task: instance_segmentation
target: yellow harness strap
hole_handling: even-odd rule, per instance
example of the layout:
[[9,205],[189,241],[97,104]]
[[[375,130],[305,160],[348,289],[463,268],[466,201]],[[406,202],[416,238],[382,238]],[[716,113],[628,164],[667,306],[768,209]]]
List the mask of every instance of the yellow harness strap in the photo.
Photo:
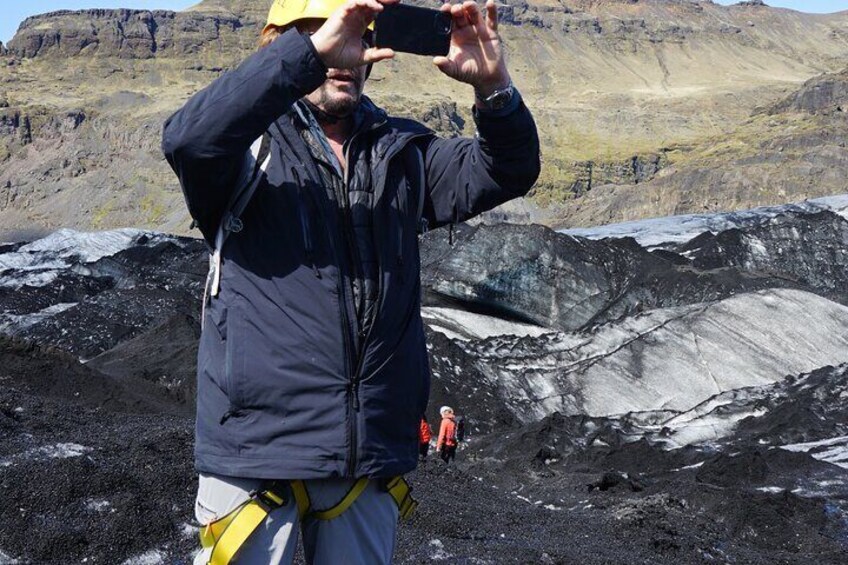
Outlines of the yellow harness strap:
[[311,502],[308,493],[302,480],[291,480],[290,484],[298,509],[298,514],[300,519],[303,520],[311,506]]
[[283,506],[287,503],[285,497],[271,489],[254,494],[250,500],[244,503],[224,517],[203,527],[200,532],[201,547],[207,548],[212,547],[212,551],[208,565],[228,565],[239,549],[273,509]]
[[343,514],[356,500],[368,485],[369,479],[364,477],[357,480],[351,488],[338,504],[328,509],[320,511],[313,511],[307,516],[321,520],[331,520]]
[[408,519],[418,506],[418,502],[413,499],[411,495],[411,488],[406,480],[401,476],[389,480],[386,485],[386,489],[395,501],[399,510],[399,515],[401,519]]
[[[203,527],[200,532],[201,546],[213,549],[208,565],[228,565],[241,547],[266,518],[271,511],[288,503],[285,496],[280,494],[275,485],[264,491],[253,493],[250,499],[222,518]],[[338,504],[328,509],[320,511],[312,511],[308,492],[303,481],[294,479],[288,483],[296,503],[300,520],[311,518],[322,520],[331,520],[343,514],[356,500],[368,486],[369,478],[359,478]],[[398,506],[400,518],[407,519],[419,504],[411,497],[411,488],[403,477],[396,477],[386,481],[385,488]]]

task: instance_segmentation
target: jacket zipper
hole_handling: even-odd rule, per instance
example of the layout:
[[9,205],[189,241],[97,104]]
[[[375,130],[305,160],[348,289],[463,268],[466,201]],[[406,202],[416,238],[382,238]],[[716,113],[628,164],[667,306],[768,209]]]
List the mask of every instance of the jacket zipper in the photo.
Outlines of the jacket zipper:
[[[368,329],[365,335],[360,337],[356,367],[350,381],[350,401],[351,417],[349,421],[351,442],[348,467],[348,475],[353,477],[357,463],[357,415],[360,409],[359,388],[361,377],[361,373],[364,363],[364,355],[366,347],[372,333],[382,297],[383,287],[382,281],[383,275],[382,263],[378,268],[378,293]],[[351,148],[361,132],[355,133],[349,142],[345,152],[346,167],[345,168],[344,189],[346,197],[349,191],[350,167],[349,153]],[[373,131],[387,123],[387,119],[383,119],[371,125],[367,131]],[[349,215],[349,207],[345,207],[345,216]],[[385,150],[380,156],[380,161],[385,156]]]
[[[363,345],[364,339],[360,337],[358,352],[355,371],[349,377],[349,404],[350,416],[348,420],[350,443],[348,458],[347,476],[354,477],[357,463],[358,441],[357,425],[358,421],[358,413],[360,409],[359,392],[359,373],[362,363],[361,359],[364,352]],[[344,201],[343,212],[346,234],[351,235],[350,209],[349,202],[350,156],[350,150],[361,132],[357,132],[349,141],[345,150],[345,162],[343,184],[342,188]],[[341,303],[344,318],[346,319],[347,304],[346,300]],[[369,130],[381,126],[385,121],[370,126]],[[344,281],[341,286],[345,286]],[[354,326],[353,331],[357,331]]]
[[[336,258],[336,262],[342,274],[338,279],[339,300],[343,342],[345,354],[344,365],[345,374],[349,382],[349,403],[350,417],[348,421],[348,432],[350,443],[346,475],[353,478],[357,464],[357,445],[358,441],[357,426],[357,415],[360,409],[360,403],[358,394],[365,349],[370,339],[378,315],[383,293],[383,280],[384,273],[382,263],[379,267],[379,282],[378,293],[373,314],[373,320],[364,338],[360,340],[359,354],[355,371],[351,373],[350,366],[352,347],[350,340],[350,332],[352,328],[348,314],[347,301],[345,287],[343,264],[333,241],[333,235],[330,231],[323,206],[319,204],[319,210]],[[346,165],[344,173],[343,189],[346,197],[349,189],[349,156],[350,148],[362,131],[355,133],[351,139],[345,152]],[[404,144],[398,147],[389,155],[389,147],[379,155],[378,161],[389,160],[415,138],[422,137],[428,134],[417,134],[406,139]],[[388,122],[384,119],[370,126],[367,131],[372,131]],[[297,153],[278,125],[278,129],[293,151]],[[348,212],[346,206],[345,217]]]
[[[342,259],[333,240],[333,235],[330,230],[323,205],[319,204],[319,212],[322,217],[322,221],[327,231],[327,235],[334,253],[339,272],[337,279],[337,290],[339,294],[339,310],[344,352],[343,366],[346,380],[350,383],[354,381],[351,370],[352,352],[353,348],[350,339],[350,331],[351,327],[348,315],[347,298],[345,287],[345,271]],[[352,447],[351,451],[355,460],[356,442],[356,427],[353,412],[348,420],[348,432]],[[350,454],[347,469],[347,475],[352,477],[356,462],[351,463]],[[356,393],[352,389],[350,393]]]
[[[342,333],[344,353],[343,368],[346,380],[351,383],[351,361],[352,357],[351,353],[352,349],[350,342],[349,329],[350,327],[347,312],[346,297],[344,279],[344,267],[333,237],[323,204],[318,202],[319,213],[327,233],[328,241],[331,247],[340,275],[337,279],[337,290],[339,294],[341,334]],[[277,123],[277,127],[282,137],[286,142],[294,154],[299,154],[281,128]],[[348,423],[349,427],[348,433],[353,435],[351,439],[354,440],[354,452],[355,450],[355,431]],[[352,476],[351,470],[354,466],[348,464],[348,474]]]
[[[351,430],[353,441],[349,460],[348,475],[352,476],[356,466],[356,414],[360,408],[358,395],[359,385],[364,364],[364,353],[372,335],[379,312],[384,290],[383,279],[384,275],[383,262],[378,260],[378,291],[371,320],[366,335],[360,341],[359,354],[357,360],[357,365],[351,381],[351,410],[352,408]],[[408,138],[402,146],[396,148],[391,154],[387,148],[380,155],[378,160],[387,162],[407,146],[409,142],[418,137],[423,137],[425,133]],[[384,121],[371,128],[373,129],[382,125]],[[346,172],[345,189],[347,191],[347,174]],[[402,223],[406,218],[401,218]],[[421,190],[426,189],[422,185]],[[353,139],[348,147],[352,144]]]

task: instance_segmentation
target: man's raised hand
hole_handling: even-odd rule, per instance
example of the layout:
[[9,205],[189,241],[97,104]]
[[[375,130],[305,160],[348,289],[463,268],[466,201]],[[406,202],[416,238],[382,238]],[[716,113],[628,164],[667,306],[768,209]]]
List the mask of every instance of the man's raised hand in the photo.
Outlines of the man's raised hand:
[[323,63],[329,68],[347,69],[388,59],[394,57],[394,50],[386,48],[367,47],[363,42],[362,38],[371,22],[383,9],[383,5],[395,3],[399,0],[350,0],[335,11],[311,37],[313,43]]
[[456,80],[472,85],[481,96],[487,96],[496,90],[507,87],[510,82],[502,46],[498,32],[498,21],[497,10],[494,0],[487,0],[485,18],[476,3],[470,0],[460,4],[444,4],[440,11],[451,14],[453,23],[450,51],[448,55],[435,57],[433,62],[443,73]]

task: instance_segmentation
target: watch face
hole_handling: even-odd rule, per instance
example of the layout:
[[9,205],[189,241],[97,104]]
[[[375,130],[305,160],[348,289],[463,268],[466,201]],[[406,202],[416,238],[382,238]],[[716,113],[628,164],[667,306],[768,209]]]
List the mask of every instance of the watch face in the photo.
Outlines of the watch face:
[[480,102],[487,108],[491,110],[498,110],[507,106],[512,99],[515,91],[511,82],[508,87],[500,90],[497,90],[486,98],[484,98],[475,90],[476,99]]
[[508,103],[512,97],[512,93],[509,89],[495,93],[490,99],[490,104],[491,108],[496,110],[504,108]]

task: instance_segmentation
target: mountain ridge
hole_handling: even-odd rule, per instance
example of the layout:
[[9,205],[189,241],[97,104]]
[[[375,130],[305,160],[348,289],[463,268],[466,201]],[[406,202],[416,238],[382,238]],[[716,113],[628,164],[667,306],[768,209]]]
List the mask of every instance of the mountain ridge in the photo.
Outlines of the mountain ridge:
[[[841,70],[848,55],[848,14],[813,15],[755,5],[731,6],[681,0],[526,2],[519,0],[502,5],[503,30],[514,79],[537,118],[543,142],[544,172],[528,205],[534,211],[526,218],[558,226],[587,225],[658,215],[774,204],[827,193],[833,182],[812,189],[794,186],[795,178],[776,191],[764,186],[762,174],[735,194],[720,194],[720,180],[686,181],[686,175],[659,182],[660,197],[648,183],[684,168],[729,140],[751,147],[766,126],[746,124],[758,120],[758,109],[778,103],[814,77]],[[7,233],[36,226],[46,230],[67,226],[94,229],[134,225],[185,234],[189,222],[176,181],[158,151],[160,123],[188,97],[254,50],[268,2],[207,0],[183,12],[128,10],[60,11],[28,18],[5,50],[0,66],[0,218]],[[378,65],[366,92],[392,113],[417,118],[446,135],[471,135],[470,90],[435,73],[426,59],[399,54],[398,60]],[[734,161],[722,155],[708,166],[713,173]],[[781,112],[792,117],[790,128],[802,120],[794,106]],[[609,191],[634,193],[640,197],[606,199]],[[498,217],[522,219],[507,210]],[[836,172],[848,169],[840,160]]]

